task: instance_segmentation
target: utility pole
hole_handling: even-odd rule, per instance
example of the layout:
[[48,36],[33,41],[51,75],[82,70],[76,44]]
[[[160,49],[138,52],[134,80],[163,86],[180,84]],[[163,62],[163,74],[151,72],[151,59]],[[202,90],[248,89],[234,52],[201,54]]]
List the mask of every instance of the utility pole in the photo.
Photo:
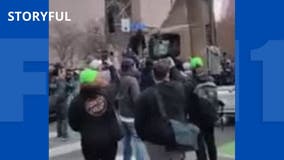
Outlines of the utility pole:
[[200,56],[205,52],[206,46],[206,38],[205,23],[203,18],[204,16],[204,11],[203,13],[204,8],[202,5],[202,1],[200,0],[184,0],[187,8],[187,18],[189,27],[190,47],[190,51],[191,51],[190,55],[193,56]]

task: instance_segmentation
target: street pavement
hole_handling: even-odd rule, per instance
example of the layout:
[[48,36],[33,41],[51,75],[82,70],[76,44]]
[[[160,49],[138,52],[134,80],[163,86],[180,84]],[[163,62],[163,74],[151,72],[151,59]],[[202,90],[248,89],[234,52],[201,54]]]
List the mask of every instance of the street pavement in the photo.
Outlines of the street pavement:
[[[84,160],[81,151],[80,142],[80,138],[79,134],[74,132],[69,129],[70,137],[67,141],[62,141],[62,139],[57,138],[56,135],[56,127],[55,123],[51,123],[49,126],[49,160]],[[218,159],[221,160],[234,160],[235,158],[235,146],[234,148],[235,140],[235,129],[234,125],[228,125],[230,126],[226,126],[223,130],[219,128],[216,128],[215,137],[216,135],[216,141],[218,148],[219,155]],[[116,160],[123,160],[122,153],[122,148],[123,148],[121,144],[119,144],[119,147]],[[196,160],[196,158],[194,152],[190,152],[186,154],[188,155],[186,160]],[[133,157],[132,160],[136,160]]]

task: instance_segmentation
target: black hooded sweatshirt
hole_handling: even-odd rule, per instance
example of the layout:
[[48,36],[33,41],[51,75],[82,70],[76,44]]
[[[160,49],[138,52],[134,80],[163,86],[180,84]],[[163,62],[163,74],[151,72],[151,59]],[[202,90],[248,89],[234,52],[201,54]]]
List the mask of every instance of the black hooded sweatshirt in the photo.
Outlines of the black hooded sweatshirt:
[[111,95],[107,88],[101,89],[93,87],[91,88],[86,88],[82,89],[79,95],[73,99],[70,106],[68,115],[69,119],[69,123],[72,129],[79,132],[81,134],[81,138],[82,146],[93,146],[105,148],[109,145],[113,144],[121,139],[121,135],[118,122],[116,118],[114,109],[113,104],[114,106],[113,100],[109,99],[110,95]]
[[154,94],[157,90],[161,97],[161,101],[163,101],[164,106],[163,106],[166,112],[169,119],[174,119],[182,122],[186,122],[185,112],[186,110],[186,96],[181,82],[173,81],[169,82],[165,82],[158,84],[143,91],[140,95],[136,101],[135,109],[135,126],[137,133],[141,139],[158,144],[163,142],[160,135],[163,133],[159,133],[161,124],[156,120],[161,118],[161,114],[159,110],[157,96]]

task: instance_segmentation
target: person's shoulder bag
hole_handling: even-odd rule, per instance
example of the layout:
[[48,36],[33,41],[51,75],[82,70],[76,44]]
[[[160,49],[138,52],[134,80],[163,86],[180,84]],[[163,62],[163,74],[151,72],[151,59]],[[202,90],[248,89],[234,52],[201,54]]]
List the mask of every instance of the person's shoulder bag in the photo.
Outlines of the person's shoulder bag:
[[[159,111],[163,119],[167,120],[163,122],[168,123],[168,126],[170,127],[166,127],[164,128],[166,133],[172,132],[174,136],[174,146],[171,147],[177,148],[177,149],[186,151],[193,150],[198,150],[198,136],[200,132],[199,128],[193,124],[188,122],[181,122],[174,119],[170,119],[167,114],[165,110],[163,101],[161,96],[158,90],[156,90],[155,93],[157,98]],[[169,139],[171,138],[173,137],[169,137]]]

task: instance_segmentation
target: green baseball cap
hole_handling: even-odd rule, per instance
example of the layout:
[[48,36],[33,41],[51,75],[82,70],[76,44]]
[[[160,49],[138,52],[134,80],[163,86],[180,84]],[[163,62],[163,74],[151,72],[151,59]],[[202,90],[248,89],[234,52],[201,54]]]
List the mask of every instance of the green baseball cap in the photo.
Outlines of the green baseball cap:
[[98,75],[98,71],[90,69],[84,69],[81,73],[80,71],[80,76],[79,81],[80,79],[80,84],[89,84],[93,83],[96,79]]
[[203,61],[201,57],[195,57],[191,58],[191,59],[190,63],[192,68],[195,69],[203,66],[203,64],[204,66]]

